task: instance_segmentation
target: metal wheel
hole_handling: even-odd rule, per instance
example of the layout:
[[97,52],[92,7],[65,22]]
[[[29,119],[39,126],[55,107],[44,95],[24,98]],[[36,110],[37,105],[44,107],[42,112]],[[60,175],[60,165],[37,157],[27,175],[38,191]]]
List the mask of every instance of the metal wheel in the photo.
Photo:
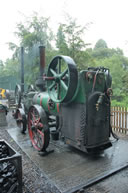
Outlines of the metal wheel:
[[51,98],[54,102],[70,102],[75,93],[77,86],[78,78],[78,74],[75,62],[74,63],[73,59],[67,56],[56,56],[51,62],[48,68],[47,79],[46,77],[47,82],[48,92]]
[[18,109],[16,113],[16,122],[18,127],[20,128],[21,132],[21,133],[25,133],[26,129],[27,122],[25,114],[23,110],[22,109]]
[[37,105],[33,105],[35,106],[31,106],[28,113],[28,129],[30,138],[33,146],[36,150],[41,151],[45,151],[49,144],[50,136],[49,130],[48,126],[47,117],[44,110],[42,109],[43,108]]
[[20,107],[21,101],[21,86],[17,84],[15,90],[15,102],[17,107]]

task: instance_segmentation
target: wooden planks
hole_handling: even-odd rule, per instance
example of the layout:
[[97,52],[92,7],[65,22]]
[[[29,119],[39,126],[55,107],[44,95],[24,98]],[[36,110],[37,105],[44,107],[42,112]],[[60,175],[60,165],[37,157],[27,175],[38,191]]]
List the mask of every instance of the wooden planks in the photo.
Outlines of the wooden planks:
[[111,125],[114,131],[116,131],[124,134],[128,134],[128,111],[127,107],[111,107]]

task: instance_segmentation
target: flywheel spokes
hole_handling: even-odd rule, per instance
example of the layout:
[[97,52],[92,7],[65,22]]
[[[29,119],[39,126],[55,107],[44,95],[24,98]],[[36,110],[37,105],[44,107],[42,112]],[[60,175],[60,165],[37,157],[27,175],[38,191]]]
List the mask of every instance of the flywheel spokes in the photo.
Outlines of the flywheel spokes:
[[47,80],[48,91],[51,99],[55,102],[68,102],[71,100],[75,93],[77,87],[78,77],[78,73],[77,71],[75,62],[69,57],[67,56],[56,56],[51,62],[48,69],[47,77],[46,81]]

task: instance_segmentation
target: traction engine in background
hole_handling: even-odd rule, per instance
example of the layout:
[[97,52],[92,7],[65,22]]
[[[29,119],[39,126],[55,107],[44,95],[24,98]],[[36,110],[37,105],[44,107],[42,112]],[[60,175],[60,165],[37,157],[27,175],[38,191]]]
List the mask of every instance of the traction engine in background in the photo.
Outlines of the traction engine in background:
[[40,91],[35,90],[33,86],[29,86],[28,91],[23,93],[22,93],[19,85],[17,85],[15,91],[17,107],[15,115],[18,124],[21,128],[22,132],[24,133],[28,123],[28,130],[31,141],[34,147],[39,151],[45,152],[49,144],[50,138],[50,132],[54,132],[59,135],[59,139],[63,139],[65,143],[70,145],[84,152],[89,152],[87,153],[103,150],[112,146],[110,140],[111,130],[112,132],[110,121],[110,104],[111,106],[110,98],[112,91],[111,87],[112,79],[108,69],[103,67],[91,68],[78,72],[76,65],[72,58],[65,56],[58,56],[54,57],[48,67],[47,76],[44,72],[45,64],[45,48],[40,46],[40,75],[36,83]]

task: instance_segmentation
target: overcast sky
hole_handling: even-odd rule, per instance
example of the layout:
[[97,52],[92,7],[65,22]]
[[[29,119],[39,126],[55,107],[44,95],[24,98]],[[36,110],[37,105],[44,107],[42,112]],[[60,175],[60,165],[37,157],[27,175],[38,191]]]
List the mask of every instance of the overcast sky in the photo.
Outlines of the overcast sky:
[[0,59],[4,60],[10,56],[6,42],[16,42],[13,32],[17,30],[15,28],[17,23],[23,20],[23,15],[30,17],[34,11],[38,12],[40,16],[50,17],[50,24],[54,31],[57,30],[57,24],[64,21],[64,17],[65,13],[67,13],[74,18],[78,19],[78,24],[83,25],[89,22],[93,23],[88,30],[85,35],[85,39],[88,43],[92,43],[92,47],[96,42],[97,40],[101,38],[105,40],[109,47],[115,47],[113,48],[119,47],[124,50],[125,55],[128,56],[128,0],[2,0],[0,3]]

